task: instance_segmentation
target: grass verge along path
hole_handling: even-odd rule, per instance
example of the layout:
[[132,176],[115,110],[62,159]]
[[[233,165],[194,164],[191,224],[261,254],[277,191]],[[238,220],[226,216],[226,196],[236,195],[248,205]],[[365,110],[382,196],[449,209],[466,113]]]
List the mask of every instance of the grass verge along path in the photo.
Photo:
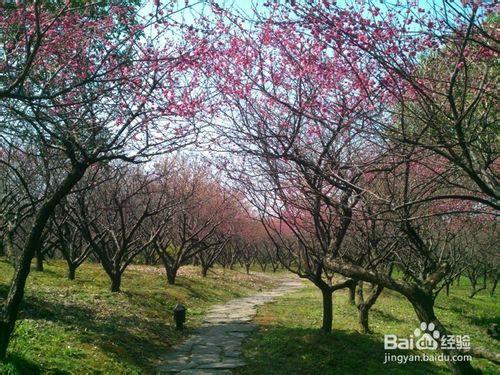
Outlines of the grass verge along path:
[[[248,365],[236,371],[238,375],[301,374],[398,374],[402,375],[415,374],[450,374],[449,370],[443,362],[421,362],[402,364],[384,364],[383,334],[395,334],[401,337],[408,337],[419,324],[411,306],[402,296],[389,291],[384,291],[370,313],[370,325],[374,333],[370,335],[363,334],[358,331],[357,310],[355,306],[348,304],[347,292],[339,291],[334,294],[334,332],[330,335],[323,334],[320,330],[322,313],[321,296],[318,290],[309,283],[306,288],[280,298],[274,303],[266,304],[260,308],[254,322],[259,325],[259,330],[243,345],[243,356]],[[468,286],[452,287],[449,298],[442,292],[436,303],[438,316],[453,333],[470,335],[472,344],[484,347],[496,352],[500,352],[500,343],[486,335],[486,328],[492,323],[500,323],[498,304],[498,297],[490,297],[487,293],[479,294],[473,299],[467,298]],[[481,369],[484,374],[499,374],[500,368],[485,360],[473,359],[473,366]]]
[[[12,342],[9,348],[9,363],[0,366],[0,374],[89,374],[94,373],[117,374],[149,374],[154,372],[165,352],[201,324],[204,314],[210,306],[236,298],[250,295],[259,290],[276,286],[278,282],[273,276],[253,273],[249,275],[236,271],[216,269],[205,278],[199,276],[199,268],[185,267],[181,270],[176,286],[167,285],[165,274],[161,268],[144,266],[131,266],[124,274],[121,293],[109,293],[109,280],[99,264],[84,264],[77,272],[76,281],[67,280],[65,262],[51,261],[46,263],[44,272],[32,272],[28,280],[26,296]],[[188,308],[186,330],[180,333],[174,329],[172,318],[172,307],[179,302]],[[5,298],[12,273],[12,266],[0,257],[0,300]]]
[[178,346],[164,357],[166,364],[159,368],[159,374],[176,373],[183,375],[193,374],[218,375],[231,374],[231,370],[246,365],[241,356],[241,342],[257,327],[251,321],[255,314],[258,306],[268,303],[283,295],[299,289],[303,287],[303,283],[297,279],[283,279],[280,286],[271,290],[263,291],[247,297],[237,298],[223,304],[216,305],[209,310],[202,325],[195,334]]

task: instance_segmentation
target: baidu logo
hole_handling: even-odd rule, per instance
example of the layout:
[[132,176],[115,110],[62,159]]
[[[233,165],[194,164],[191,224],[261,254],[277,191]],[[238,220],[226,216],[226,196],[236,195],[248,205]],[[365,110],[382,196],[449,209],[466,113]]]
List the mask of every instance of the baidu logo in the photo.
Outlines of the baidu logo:
[[407,338],[401,338],[393,334],[388,334],[384,335],[384,349],[389,350],[394,350],[398,349],[403,350],[411,350],[415,349],[422,350],[453,349],[470,349],[470,337],[467,335],[442,335],[433,322],[427,323],[422,321],[417,329]]
[[384,335],[384,349],[388,350],[403,349],[409,349],[407,350],[417,349],[422,350],[427,349],[434,350],[438,349],[439,343],[440,333],[436,328],[434,323],[421,322],[419,327],[414,330],[413,335],[410,335],[409,338],[400,338],[393,334],[388,334]]
[[443,350],[456,349],[462,352],[457,354],[430,354],[425,352],[420,354],[409,353],[405,354],[386,352],[384,358],[384,364],[391,362],[395,362],[399,364],[405,364],[409,362],[422,361],[432,361],[469,360],[473,357],[466,352],[470,349],[470,335],[450,335],[442,334],[437,328],[435,323],[431,322],[421,322],[418,328],[416,328],[410,336],[404,339],[393,334],[388,334],[384,335],[384,350],[414,350],[433,351],[439,349]]
[[434,350],[438,349],[438,341],[441,335],[439,331],[435,327],[434,323],[427,324],[426,322],[421,322],[420,327],[414,330],[415,344],[416,349],[422,350],[426,349],[430,349]]

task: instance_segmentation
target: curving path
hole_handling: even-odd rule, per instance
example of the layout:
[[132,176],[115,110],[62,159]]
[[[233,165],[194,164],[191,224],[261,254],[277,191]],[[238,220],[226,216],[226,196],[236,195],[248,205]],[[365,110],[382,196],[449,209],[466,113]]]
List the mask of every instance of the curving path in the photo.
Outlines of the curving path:
[[231,369],[246,365],[240,353],[242,342],[257,326],[251,322],[256,313],[257,307],[274,300],[281,295],[300,289],[303,285],[299,280],[287,279],[277,288],[251,296],[232,300],[224,304],[214,306],[208,312],[202,325],[195,334],[181,344],[173,348],[173,351],[164,357],[165,364],[158,368],[158,374],[206,375],[217,374],[231,374]]

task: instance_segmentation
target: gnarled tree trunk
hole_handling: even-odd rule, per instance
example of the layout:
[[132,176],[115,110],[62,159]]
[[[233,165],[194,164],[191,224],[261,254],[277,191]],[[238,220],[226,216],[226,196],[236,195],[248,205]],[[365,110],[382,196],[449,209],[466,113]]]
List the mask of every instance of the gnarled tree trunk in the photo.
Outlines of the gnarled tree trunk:
[[383,290],[383,286],[377,285],[371,289],[370,293],[367,299],[365,301],[363,290],[363,283],[361,280],[358,284],[357,295],[358,293],[358,301],[357,305],[359,320],[360,328],[364,334],[371,333],[369,326],[369,311],[376,301],[380,295]]
[[[402,294],[410,301],[419,320],[428,324],[432,322],[436,327],[442,336],[450,334],[436,317],[434,311],[434,297],[432,292],[424,290],[423,288],[414,284],[403,281],[395,280],[375,271],[371,271],[357,265],[340,263],[332,260],[328,264],[331,269],[345,276],[369,282],[375,283]],[[442,349],[443,354],[447,356],[446,362],[452,373],[459,375],[468,375],[477,374],[468,360],[459,360],[453,357],[455,355],[461,355],[468,354],[458,350],[446,349]],[[426,286],[430,289],[441,279],[441,271],[437,271]]]
[[31,262],[37,250],[41,248],[42,244],[42,235],[47,223],[55,208],[62,198],[67,195],[76,184],[83,176],[85,172],[85,166],[74,166],[58,187],[51,197],[42,204],[36,215],[32,226],[30,230],[10,285],[10,288],[1,313],[0,324],[0,360],[4,360],[6,356],[8,346],[15,324],[24,293],[27,278],[30,272]]
[[[432,295],[417,289],[414,289],[413,293],[409,294],[406,296],[412,305],[420,321],[427,324],[432,323],[435,325],[435,329],[438,330],[441,336],[450,334],[448,331],[437,318],[434,311],[434,298]],[[446,357],[446,362],[452,373],[452,374],[463,375],[472,375],[477,373],[468,360],[458,360],[452,356],[461,355],[466,354],[456,349],[449,349],[441,348],[441,350]],[[433,332],[427,332],[431,334]]]
[[498,279],[498,274],[495,274],[494,278],[490,292],[490,296],[492,297],[494,296],[497,285]]

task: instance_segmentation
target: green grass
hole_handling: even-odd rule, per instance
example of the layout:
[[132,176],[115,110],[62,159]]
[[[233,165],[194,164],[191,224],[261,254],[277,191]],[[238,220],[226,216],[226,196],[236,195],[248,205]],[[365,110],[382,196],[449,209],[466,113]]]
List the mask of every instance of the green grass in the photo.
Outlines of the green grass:
[[[89,374],[93,373],[120,374],[153,373],[162,355],[166,353],[171,345],[179,341],[201,322],[204,312],[213,304],[254,293],[260,288],[272,287],[277,280],[269,276],[255,275],[247,276],[238,271],[216,269],[206,278],[199,277],[199,270],[192,267],[183,268],[175,286],[167,285],[163,269],[153,267],[133,266],[125,272],[122,284],[122,293],[109,293],[109,279],[98,264],[84,264],[77,272],[77,279],[73,281],[67,280],[65,263],[58,261],[47,262],[44,273],[32,271],[29,277],[21,313],[8,354],[8,363],[0,366],[0,374]],[[188,308],[187,329],[180,333],[174,329],[171,310],[178,301]],[[8,284],[12,274],[12,266],[0,257],[0,300],[6,296]]]
[[[423,374],[450,374],[445,364],[438,362],[416,362],[409,364],[384,364],[383,335],[390,333],[407,338],[419,324],[410,304],[401,296],[390,291],[384,291],[370,313],[370,325],[374,333],[369,335],[363,334],[358,331],[356,307],[348,304],[347,291],[339,291],[334,294],[334,332],[330,335],[324,334],[318,329],[321,325],[322,317],[321,294],[311,283],[305,283],[306,287],[298,292],[282,297],[274,303],[265,305],[259,309],[256,319],[261,328],[245,343],[243,351],[249,365],[237,371],[239,375],[276,374]],[[438,317],[456,334],[470,334],[472,345],[479,345],[500,353],[500,343],[487,336],[486,329],[492,322],[500,323],[498,297],[491,298],[487,293],[480,293],[473,299],[467,299],[468,285],[451,288],[450,298],[443,293],[438,297],[436,312]],[[488,361],[473,359],[473,365],[482,369],[484,374],[498,374],[500,369]],[[397,354],[408,354],[402,351]]]
[[[77,271],[77,280],[71,282],[65,278],[66,268],[64,262],[52,261],[47,264],[45,273],[33,272],[29,278],[21,314],[9,352],[9,363],[0,366],[0,374],[146,374],[153,373],[162,355],[199,325],[207,308],[213,304],[254,293],[259,289],[275,286],[277,278],[255,274],[248,276],[241,270],[232,271],[217,269],[204,278],[198,275],[199,269],[186,266],[178,278],[178,285],[168,286],[162,268],[134,266],[125,273],[122,285],[123,292],[118,294],[108,292],[109,280],[98,264],[86,264]],[[385,290],[370,314],[370,323],[374,334],[366,335],[357,332],[357,309],[347,303],[347,292],[336,292],[334,299],[334,331],[332,335],[322,334],[318,328],[321,324],[321,295],[315,287],[306,282],[306,288],[260,308],[257,320],[262,326],[245,345],[244,354],[250,365],[238,371],[239,375],[258,374],[449,374],[443,363],[384,364],[383,333],[392,333],[405,337],[411,334],[418,322],[410,305],[403,297]],[[473,343],[500,353],[500,343],[486,336],[485,329],[492,323],[500,323],[497,297],[491,298],[485,293],[480,293],[473,299],[467,299],[468,285],[452,288],[450,298],[442,294],[437,300],[437,316],[456,334],[470,334]],[[180,333],[174,329],[171,312],[174,305],[179,302],[188,306],[188,329]],[[0,299],[5,297],[12,270],[10,264],[0,257]],[[485,374],[497,374],[499,368],[484,360],[474,360],[473,365],[482,369]]]

